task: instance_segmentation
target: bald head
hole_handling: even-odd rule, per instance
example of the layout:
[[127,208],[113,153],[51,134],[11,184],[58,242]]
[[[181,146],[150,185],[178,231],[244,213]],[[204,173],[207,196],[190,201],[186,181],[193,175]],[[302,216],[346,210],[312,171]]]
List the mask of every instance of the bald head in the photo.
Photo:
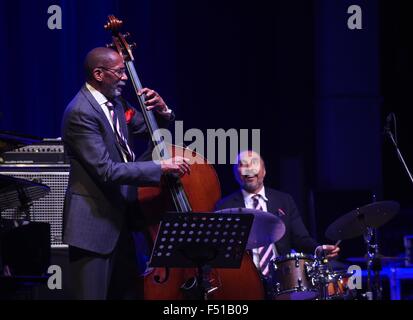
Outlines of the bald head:
[[127,84],[124,82],[128,79],[124,62],[123,57],[115,51],[108,48],[99,47],[90,51],[87,55],[84,62],[84,66],[86,77],[86,82],[98,91],[108,98],[114,98],[121,95],[123,87]]
[[93,79],[93,72],[95,68],[102,66],[106,67],[114,64],[120,57],[118,53],[112,49],[107,48],[103,47],[97,47],[99,48],[92,49],[87,55],[84,62],[84,69],[87,82]]
[[247,150],[240,153],[237,158],[237,162],[234,166],[234,171],[235,177],[241,188],[245,190],[250,193],[258,193],[262,189],[264,180],[266,173],[264,161],[258,153],[251,150]]

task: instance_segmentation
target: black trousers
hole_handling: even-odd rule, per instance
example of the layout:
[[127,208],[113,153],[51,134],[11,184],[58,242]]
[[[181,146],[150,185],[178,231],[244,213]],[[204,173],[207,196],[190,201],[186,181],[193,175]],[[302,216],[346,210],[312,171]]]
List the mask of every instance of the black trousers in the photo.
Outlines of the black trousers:
[[73,246],[69,246],[69,263],[71,288],[75,299],[84,300],[104,300],[108,299],[121,300],[143,299],[143,283],[138,271],[135,248],[133,238],[131,233],[127,231],[122,231],[117,244],[113,252],[108,255],[103,255],[81,249]]

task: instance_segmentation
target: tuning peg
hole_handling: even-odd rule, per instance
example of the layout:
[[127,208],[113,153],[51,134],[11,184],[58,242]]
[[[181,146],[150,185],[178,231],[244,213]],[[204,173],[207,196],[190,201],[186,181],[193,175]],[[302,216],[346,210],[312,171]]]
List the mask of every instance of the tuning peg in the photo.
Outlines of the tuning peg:
[[136,48],[137,44],[135,42],[131,44],[130,45],[131,50],[132,49]]
[[115,49],[115,45],[112,43],[108,44],[106,44],[107,49],[108,48]]
[[112,24],[113,23],[109,22],[105,24],[104,27],[105,30],[110,30],[112,28]]
[[125,32],[127,33],[123,34],[123,37],[126,38],[130,37],[130,33],[129,32]]
[[108,23],[104,25],[104,29],[107,30],[117,31],[118,30],[122,27],[123,23],[123,21],[118,19],[114,16],[113,15],[109,15],[108,17],[109,21]]

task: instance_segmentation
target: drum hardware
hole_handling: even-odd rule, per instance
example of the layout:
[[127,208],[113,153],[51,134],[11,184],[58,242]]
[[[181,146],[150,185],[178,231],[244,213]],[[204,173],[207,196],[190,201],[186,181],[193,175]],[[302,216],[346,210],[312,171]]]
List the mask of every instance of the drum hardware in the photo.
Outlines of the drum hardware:
[[[364,239],[366,244],[367,254],[367,274],[368,272],[367,281],[367,289],[366,296],[367,300],[381,300],[382,296],[382,289],[381,284],[380,273],[382,269],[381,261],[379,257],[379,249],[377,239],[377,229],[368,227],[364,235]],[[372,273],[375,275],[372,277]]]
[[316,257],[311,265],[308,266],[307,271],[312,283],[313,287],[317,289],[318,293],[319,293],[318,298],[323,300],[327,297],[326,290],[328,284],[331,280],[330,274],[326,264],[327,260],[323,260]]
[[[342,216],[335,221],[327,228],[326,237],[334,240],[338,240],[354,238],[359,236],[363,236],[366,245],[367,257],[367,290],[364,296],[367,300],[379,300],[382,298],[381,291],[382,291],[380,274],[381,270],[381,263],[377,238],[377,229],[389,221],[399,212],[400,206],[398,202],[392,201],[381,201],[372,203],[356,209]],[[372,279],[372,273],[374,273],[374,279]]]
[[338,299],[342,300],[346,299],[350,297],[350,291],[347,285],[347,281],[350,276],[346,271],[340,271],[330,270],[328,266],[328,260],[325,258],[320,258],[316,257],[313,264],[309,267],[308,272],[309,276],[311,279],[314,287],[318,289],[319,295],[316,300],[334,300]]
[[[270,264],[272,298],[276,300],[313,300],[354,299],[356,292],[348,287],[348,280],[351,276],[347,272],[330,270],[328,266],[328,260],[323,256],[318,255],[312,256],[301,253],[294,253],[274,259]],[[381,299],[380,279],[381,263],[379,256],[376,229],[389,221],[399,212],[400,204],[394,201],[380,201],[358,208],[344,215],[335,221],[327,228],[326,236],[332,240],[338,240],[337,245],[343,240],[363,236],[366,243],[368,263],[368,288],[364,297],[368,299]],[[277,241],[285,234],[285,224],[274,219],[275,216],[266,212],[242,208],[232,208],[216,212],[237,213],[252,213],[254,217],[254,222],[247,246],[248,249],[260,247]],[[374,283],[372,278],[374,272]]]

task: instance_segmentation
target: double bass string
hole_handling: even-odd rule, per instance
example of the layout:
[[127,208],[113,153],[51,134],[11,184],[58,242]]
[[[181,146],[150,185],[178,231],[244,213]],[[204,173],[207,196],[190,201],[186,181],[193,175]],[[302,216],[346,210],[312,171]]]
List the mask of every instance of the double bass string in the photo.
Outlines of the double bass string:
[[[173,194],[173,198],[175,205],[175,206],[179,212],[188,212],[192,211],[188,200],[185,193],[184,194],[183,190],[179,177],[173,176],[168,176],[167,181],[168,185],[170,189]],[[170,180],[172,179],[176,180],[173,182]]]
[[[166,146],[157,134],[155,135],[156,131],[154,129],[156,126],[154,122],[155,120],[151,111],[147,111],[145,107],[144,102],[141,96],[138,96],[139,103],[147,124],[148,129],[150,133],[153,138],[154,147],[157,148],[158,153],[161,157],[161,149],[165,152],[166,159],[169,156],[167,151]],[[187,212],[191,211],[188,200],[187,200],[185,195],[179,187],[175,183],[171,183],[168,178],[168,184],[170,188],[175,206],[180,212]],[[128,61],[126,65],[130,75],[133,81],[132,82],[136,93],[143,88],[139,78],[133,65],[133,61]],[[179,177],[175,179],[179,182]]]

